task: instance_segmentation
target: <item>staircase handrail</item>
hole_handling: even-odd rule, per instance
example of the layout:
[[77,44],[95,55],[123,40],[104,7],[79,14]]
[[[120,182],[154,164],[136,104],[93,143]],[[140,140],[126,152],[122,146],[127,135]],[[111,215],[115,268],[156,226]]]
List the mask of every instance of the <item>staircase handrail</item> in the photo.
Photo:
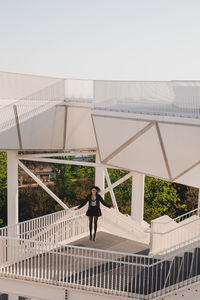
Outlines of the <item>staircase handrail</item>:
[[[159,221],[157,221],[157,223],[162,224],[166,224],[170,223],[174,221],[178,223],[182,221],[190,216],[195,215],[194,212],[198,212],[199,210],[199,216],[200,214],[200,208],[196,208],[196,209],[190,211],[174,218],[165,222]],[[181,219],[180,220],[180,221],[177,220]]]
[[[149,231],[153,234],[165,235],[166,234],[177,230],[188,225],[189,224],[196,222],[200,220],[200,218],[198,219],[192,220],[186,223],[179,225],[178,226],[168,230],[168,231],[163,232]],[[162,223],[157,222],[157,223],[165,225],[163,224],[166,224],[170,222]]]

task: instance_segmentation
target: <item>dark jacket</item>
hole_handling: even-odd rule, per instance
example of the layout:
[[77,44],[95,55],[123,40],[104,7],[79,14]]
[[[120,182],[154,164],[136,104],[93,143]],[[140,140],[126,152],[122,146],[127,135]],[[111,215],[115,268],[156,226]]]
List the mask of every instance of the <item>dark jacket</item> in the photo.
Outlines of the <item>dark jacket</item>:
[[[79,209],[86,205],[88,203],[89,208],[91,205],[92,198],[91,200],[92,194],[89,194],[86,198],[78,207]],[[102,197],[98,194],[97,193],[96,201],[97,207],[100,207],[100,202],[105,206],[109,208],[112,207],[106,203],[105,202]]]

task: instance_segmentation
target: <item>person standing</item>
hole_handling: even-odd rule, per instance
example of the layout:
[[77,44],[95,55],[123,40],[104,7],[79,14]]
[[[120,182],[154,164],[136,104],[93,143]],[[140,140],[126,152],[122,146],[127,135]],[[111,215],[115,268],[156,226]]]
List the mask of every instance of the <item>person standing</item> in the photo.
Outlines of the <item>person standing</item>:
[[92,231],[93,219],[94,221],[94,229],[93,240],[94,242],[96,238],[97,226],[98,217],[99,217],[102,215],[100,207],[100,202],[105,206],[109,208],[114,207],[109,205],[108,205],[99,194],[100,188],[96,186],[92,186],[90,190],[91,193],[86,197],[85,201],[82,202],[76,209],[76,210],[81,208],[84,206],[88,203],[88,209],[85,215],[89,217],[89,224],[90,236],[90,240],[92,240]]

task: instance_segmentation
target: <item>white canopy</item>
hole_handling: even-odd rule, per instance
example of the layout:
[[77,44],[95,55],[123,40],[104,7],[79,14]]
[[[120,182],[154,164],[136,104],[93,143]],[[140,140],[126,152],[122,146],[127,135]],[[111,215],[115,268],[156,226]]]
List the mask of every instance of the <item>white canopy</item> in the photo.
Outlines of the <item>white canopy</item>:
[[200,82],[177,81],[165,82],[140,82],[75,80],[16,74],[0,72],[0,149],[5,150],[11,149],[32,151],[37,150],[81,150],[98,149],[103,163],[165,179],[193,186],[200,187],[200,142],[199,138],[200,130]]

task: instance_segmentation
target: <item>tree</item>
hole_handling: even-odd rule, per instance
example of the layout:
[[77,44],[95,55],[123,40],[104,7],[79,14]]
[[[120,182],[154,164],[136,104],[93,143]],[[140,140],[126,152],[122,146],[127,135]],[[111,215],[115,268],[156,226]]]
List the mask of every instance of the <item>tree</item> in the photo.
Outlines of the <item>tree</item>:
[[187,208],[187,206],[181,198],[182,190],[182,186],[178,184],[169,182],[155,178],[150,177],[146,176],[145,181],[145,191],[144,196],[145,200],[144,205],[144,216],[146,221],[149,222],[153,219],[165,214],[166,214],[173,218],[185,212]]

